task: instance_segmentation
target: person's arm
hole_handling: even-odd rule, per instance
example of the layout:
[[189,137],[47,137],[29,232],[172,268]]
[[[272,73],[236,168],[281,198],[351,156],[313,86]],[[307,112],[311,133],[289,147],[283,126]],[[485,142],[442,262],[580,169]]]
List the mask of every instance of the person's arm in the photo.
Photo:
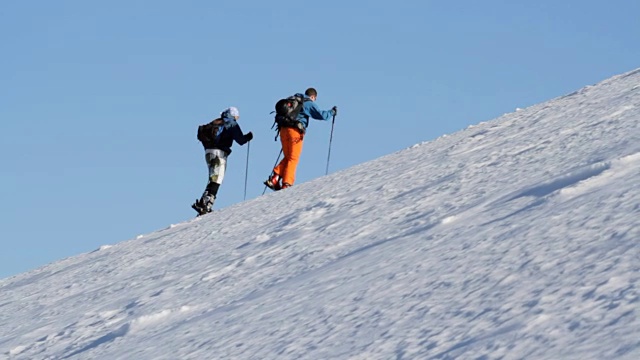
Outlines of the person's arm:
[[248,134],[243,134],[241,129],[239,125],[234,125],[229,129],[232,133],[233,138],[239,145],[243,145],[248,142],[252,140],[253,136],[252,132],[246,133]]
[[309,115],[313,118],[317,120],[322,120],[326,121],[332,118],[335,114],[333,110],[320,110],[317,105],[313,102],[311,102],[309,108]]

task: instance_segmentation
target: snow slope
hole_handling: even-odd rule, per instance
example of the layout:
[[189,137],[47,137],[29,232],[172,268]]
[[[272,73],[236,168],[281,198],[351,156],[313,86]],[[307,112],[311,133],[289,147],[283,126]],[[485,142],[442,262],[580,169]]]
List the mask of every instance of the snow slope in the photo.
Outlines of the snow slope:
[[301,185],[229,207],[210,215],[77,256],[0,281],[0,357],[10,359],[628,359],[640,358],[640,69],[563,96]]

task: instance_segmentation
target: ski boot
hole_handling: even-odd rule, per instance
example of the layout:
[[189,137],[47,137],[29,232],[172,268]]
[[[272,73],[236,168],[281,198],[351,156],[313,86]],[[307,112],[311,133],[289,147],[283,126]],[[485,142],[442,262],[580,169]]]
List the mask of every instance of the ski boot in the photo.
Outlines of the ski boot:
[[280,176],[274,173],[264,182],[264,185],[271,189],[271,190],[276,191],[280,190],[282,187],[280,184]]
[[201,198],[202,199],[196,200],[193,205],[192,203],[192,207],[197,213],[198,211],[198,216],[201,216],[209,213],[212,212],[212,208],[214,203],[215,197],[205,192]]

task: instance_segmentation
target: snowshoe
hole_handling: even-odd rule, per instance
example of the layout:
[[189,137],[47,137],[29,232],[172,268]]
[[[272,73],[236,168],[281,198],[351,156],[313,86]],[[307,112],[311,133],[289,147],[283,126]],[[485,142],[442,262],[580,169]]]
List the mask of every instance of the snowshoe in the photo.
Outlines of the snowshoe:
[[206,209],[206,207],[202,206],[201,202],[199,200],[195,200],[197,201],[190,206],[199,214],[196,216],[202,216],[212,211]]
[[281,189],[281,186],[279,182],[281,178],[276,174],[272,174],[268,179],[264,181],[264,185],[274,191],[277,191]]

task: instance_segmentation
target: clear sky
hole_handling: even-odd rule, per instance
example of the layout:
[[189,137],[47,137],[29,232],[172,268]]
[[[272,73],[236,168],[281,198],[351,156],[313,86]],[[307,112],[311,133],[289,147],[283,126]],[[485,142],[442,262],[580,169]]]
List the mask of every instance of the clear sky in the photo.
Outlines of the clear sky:
[[[215,118],[226,106],[238,106],[242,129],[256,134],[249,148],[235,145],[215,208],[222,208],[243,201],[247,158],[249,166],[247,200],[259,196],[280,149],[271,129],[273,104],[280,98],[313,86],[319,91],[318,104],[321,108],[339,107],[331,147],[330,172],[341,170],[501,115],[561,95],[640,66],[638,1],[472,1],[440,2],[420,0],[350,2],[330,0],[298,3],[287,1],[60,1],[5,2],[0,12],[0,277],[10,276],[62,258],[121,241],[189,219],[196,214],[189,206],[206,186],[207,174],[202,148],[196,139],[197,126]],[[300,183],[323,175],[327,164],[331,123],[313,122],[307,135],[296,182]],[[335,187],[350,187],[349,183],[336,183]]]

